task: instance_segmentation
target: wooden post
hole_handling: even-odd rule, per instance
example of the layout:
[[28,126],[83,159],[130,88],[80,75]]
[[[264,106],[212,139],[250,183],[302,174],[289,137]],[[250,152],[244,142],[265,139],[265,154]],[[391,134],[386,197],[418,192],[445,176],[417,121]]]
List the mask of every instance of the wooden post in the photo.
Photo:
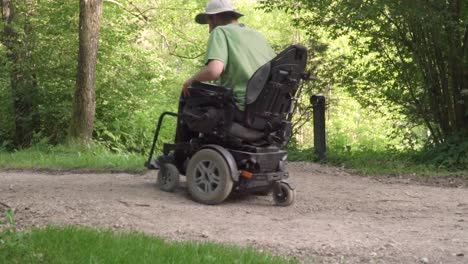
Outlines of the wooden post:
[[322,161],[326,159],[326,133],[325,118],[326,100],[324,95],[319,94],[311,96],[310,101],[313,107],[314,137],[314,145],[315,153],[318,159]]

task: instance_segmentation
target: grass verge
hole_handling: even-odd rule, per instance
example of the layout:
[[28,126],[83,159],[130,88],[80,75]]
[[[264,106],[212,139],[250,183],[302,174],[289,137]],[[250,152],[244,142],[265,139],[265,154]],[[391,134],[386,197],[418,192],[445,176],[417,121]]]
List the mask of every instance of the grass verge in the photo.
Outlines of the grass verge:
[[145,170],[144,166],[145,157],[141,155],[124,153],[113,153],[98,145],[79,146],[75,145],[61,145],[57,146],[43,145],[38,145],[31,148],[13,152],[0,151],[0,169],[31,169],[35,170],[40,169],[65,170],[78,170],[83,169],[97,171],[107,171],[111,170],[133,172],[141,172]]
[[35,229],[28,231],[19,232],[7,230],[0,233],[0,263],[127,263],[298,263],[294,260],[269,255],[257,252],[252,249],[220,245],[209,243],[185,242],[170,242],[154,237],[139,233],[117,233],[110,231],[96,230],[79,227],[48,227],[43,229]]
[[[443,166],[439,166],[421,161],[421,154],[417,153],[403,152],[354,151],[346,152],[330,150],[327,153],[327,158],[326,163],[335,166],[343,167],[365,176],[397,176],[406,175],[428,177],[454,177],[468,179],[468,168],[447,168]],[[288,155],[289,160],[294,161],[311,161],[315,160],[314,149],[308,149],[302,150],[294,149],[290,149]]]
[[418,157],[411,153],[362,152],[359,152],[347,154],[340,154],[331,152],[328,156],[328,160],[332,165],[345,167],[364,175],[376,175],[397,176],[406,175],[428,177],[455,177],[468,179],[468,169],[449,169],[442,166],[437,166],[433,164],[422,163],[417,161]]
[[[110,152],[101,146],[95,144],[86,146],[68,145],[51,146],[47,145],[37,145],[27,149],[14,152],[0,151],[0,169],[64,170],[119,171],[139,173],[145,171],[144,164],[146,157],[136,154]],[[354,151],[344,152],[331,149],[327,154],[327,163],[334,166],[344,167],[362,175],[385,176],[394,176],[407,175],[429,177],[454,177],[468,179],[468,168],[450,168],[425,162],[425,157],[419,153],[403,152]],[[314,149],[303,149],[289,148],[287,158],[291,161],[315,161]]]

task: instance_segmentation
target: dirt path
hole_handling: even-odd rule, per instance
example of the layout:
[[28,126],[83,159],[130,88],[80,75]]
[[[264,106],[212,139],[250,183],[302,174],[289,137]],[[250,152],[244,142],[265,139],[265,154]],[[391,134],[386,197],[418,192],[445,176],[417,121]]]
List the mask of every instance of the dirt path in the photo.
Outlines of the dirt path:
[[0,202],[15,208],[20,226],[42,226],[48,224],[77,224],[127,230],[138,230],[173,239],[187,239],[217,241],[231,244],[248,245],[276,253],[296,256],[306,263],[468,263],[468,189],[436,187],[399,183],[389,184],[349,174],[338,169],[313,164],[295,163],[288,166],[297,187],[297,201],[293,206],[286,208],[274,207],[271,196],[259,197],[241,197],[231,198],[220,206],[206,206],[190,201],[183,186],[175,193],[164,193],[155,188],[155,175],[103,174],[64,174],[52,175],[44,173],[18,172],[0,172]]

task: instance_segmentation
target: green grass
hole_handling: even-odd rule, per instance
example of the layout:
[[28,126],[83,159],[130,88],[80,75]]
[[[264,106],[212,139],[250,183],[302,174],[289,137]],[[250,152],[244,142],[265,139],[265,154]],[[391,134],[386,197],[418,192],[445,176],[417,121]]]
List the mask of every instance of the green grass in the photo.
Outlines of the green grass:
[[[362,175],[371,176],[377,176],[381,175],[388,176],[396,176],[407,175],[427,177],[458,177],[468,179],[468,168],[450,168],[425,162],[421,153],[413,152],[369,151],[349,151],[351,152],[336,151],[332,149],[327,152],[327,156],[326,163],[335,166],[344,167]],[[315,157],[313,149],[297,150],[299,149],[290,149],[288,156],[289,160],[296,161],[313,161]]]
[[0,263],[98,263],[217,263],[298,263],[294,260],[269,255],[257,252],[253,249],[219,245],[208,243],[186,242],[170,242],[154,237],[139,233],[117,233],[106,230],[96,230],[79,227],[49,227],[45,228],[19,232],[7,230],[0,233]]
[[[144,165],[146,157],[142,155],[123,153],[113,153],[98,145],[81,146],[73,145],[66,145],[52,146],[43,144],[34,146],[28,149],[12,152],[0,151],[0,169],[40,169],[110,171],[141,172],[145,170]],[[461,166],[455,168],[444,166],[452,157],[441,152],[429,155],[416,152],[374,151],[337,151],[331,148],[327,154],[327,163],[334,166],[344,167],[363,175],[375,175],[396,176],[405,175],[439,177],[457,177],[468,178],[468,168]],[[314,149],[299,149],[291,147],[288,151],[288,160],[293,161],[315,161]],[[432,157],[436,157],[444,162],[434,163]]]
[[145,157],[141,155],[124,153],[113,153],[100,146],[96,145],[83,146],[69,145],[52,146],[46,145],[38,145],[28,149],[12,152],[0,151],[0,169],[50,169],[73,170],[85,169],[86,170],[105,171],[114,170],[119,171],[140,172],[145,170],[144,165]]
[[372,152],[356,152],[347,154],[341,153],[335,153],[331,152],[328,156],[328,162],[333,165],[345,167],[364,175],[382,175],[393,176],[408,175],[428,177],[459,177],[468,178],[468,168],[464,169],[449,169],[442,166],[420,162],[418,160],[417,154],[407,153]]

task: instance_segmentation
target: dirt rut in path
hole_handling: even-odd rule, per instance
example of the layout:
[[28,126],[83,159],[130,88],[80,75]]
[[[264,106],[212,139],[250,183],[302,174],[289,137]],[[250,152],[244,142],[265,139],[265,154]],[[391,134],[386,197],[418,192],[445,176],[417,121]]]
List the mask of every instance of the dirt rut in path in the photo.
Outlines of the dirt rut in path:
[[188,239],[219,242],[244,246],[248,245],[277,254],[296,256],[305,263],[468,263],[468,189],[424,186],[400,183],[389,184],[349,174],[338,169],[313,164],[291,163],[288,168],[297,187],[297,200],[293,206],[285,208],[275,207],[270,196],[232,197],[219,206],[204,206],[190,200],[183,186],[174,193],[165,193],[155,188],[155,174],[136,175],[122,174],[64,174],[52,175],[44,173],[22,172],[0,172],[0,202],[15,209],[19,223],[22,227],[52,224],[74,224],[128,230],[136,230],[173,239]]

